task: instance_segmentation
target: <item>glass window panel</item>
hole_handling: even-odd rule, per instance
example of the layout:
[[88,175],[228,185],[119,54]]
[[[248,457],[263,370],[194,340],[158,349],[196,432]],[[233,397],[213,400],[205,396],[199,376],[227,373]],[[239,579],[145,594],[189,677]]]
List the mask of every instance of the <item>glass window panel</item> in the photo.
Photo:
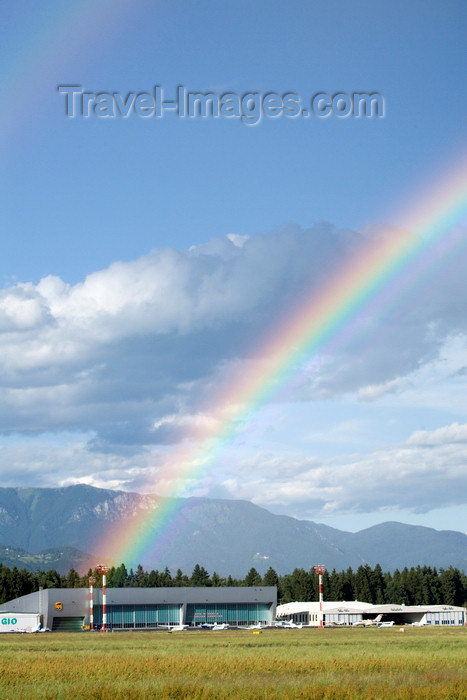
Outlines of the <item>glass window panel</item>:
[[178,625],[180,622],[180,609],[178,605],[172,605],[168,606],[169,623],[172,624]]

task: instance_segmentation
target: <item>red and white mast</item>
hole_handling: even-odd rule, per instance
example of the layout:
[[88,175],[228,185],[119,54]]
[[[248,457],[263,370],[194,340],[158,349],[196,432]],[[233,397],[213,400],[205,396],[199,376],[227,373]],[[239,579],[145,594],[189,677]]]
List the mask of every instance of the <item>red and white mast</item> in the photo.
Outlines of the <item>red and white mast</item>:
[[319,603],[320,607],[319,624],[319,628],[323,628],[323,597],[322,576],[324,573],[325,569],[324,565],[321,564],[314,567],[315,573],[319,575]]
[[101,631],[106,632],[107,625],[106,602],[106,575],[109,571],[109,567],[105,565],[98,565],[97,569],[99,574],[102,574],[102,593],[103,607],[102,626]]
[[89,580],[90,592],[90,629],[93,630],[94,628],[93,623],[94,619],[93,614],[93,587],[95,583],[95,578],[93,577],[89,577],[88,582]]

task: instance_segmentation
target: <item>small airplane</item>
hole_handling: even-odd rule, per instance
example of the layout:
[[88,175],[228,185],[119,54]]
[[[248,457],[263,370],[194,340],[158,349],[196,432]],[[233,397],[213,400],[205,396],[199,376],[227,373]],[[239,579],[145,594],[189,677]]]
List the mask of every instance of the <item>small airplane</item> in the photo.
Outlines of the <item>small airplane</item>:
[[353,624],[354,627],[378,627],[381,622],[383,616],[384,615],[380,614],[374,619],[362,620],[358,621]]
[[394,625],[394,621],[382,621],[383,614],[379,614],[376,618],[372,619],[365,620],[361,620],[353,624],[354,627],[362,626],[365,627],[379,627],[377,628],[386,627],[391,627]]
[[219,624],[214,624],[212,628],[213,631],[225,630],[229,628],[229,625],[226,623],[217,623]]
[[178,625],[170,627],[169,630],[170,632],[177,631],[184,631],[188,629],[188,625],[186,625],[180,624],[182,625]]
[[279,621],[275,621],[274,624],[275,627],[290,629],[293,628],[297,629],[301,629],[303,627],[303,623],[297,624],[296,624],[291,620],[287,620],[283,621],[281,620]]
[[346,626],[346,623],[343,621],[333,621],[331,622],[326,622],[326,627],[337,627]]
[[25,632],[28,633],[34,633],[46,630],[41,629],[41,624],[40,622],[34,627],[26,628]]
[[36,626],[28,627],[22,627],[10,630],[9,631],[9,632],[19,634],[25,634],[36,633],[42,631],[51,631],[47,629],[48,630],[41,629],[41,623],[39,622]]

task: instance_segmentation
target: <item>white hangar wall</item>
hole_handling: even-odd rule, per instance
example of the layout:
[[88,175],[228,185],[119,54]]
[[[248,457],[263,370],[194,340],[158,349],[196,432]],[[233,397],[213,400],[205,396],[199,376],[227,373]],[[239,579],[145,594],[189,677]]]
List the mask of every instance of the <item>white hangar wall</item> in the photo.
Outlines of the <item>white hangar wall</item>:
[[443,605],[411,606],[389,604],[385,605],[374,605],[361,601],[323,601],[321,614],[319,602],[313,601],[311,602],[293,602],[277,606],[276,619],[291,621],[295,624],[302,624],[306,626],[319,627],[322,613],[323,626],[338,625],[351,626],[381,616],[381,622],[392,621],[396,624],[447,625],[463,626],[467,624],[467,610],[462,607]]

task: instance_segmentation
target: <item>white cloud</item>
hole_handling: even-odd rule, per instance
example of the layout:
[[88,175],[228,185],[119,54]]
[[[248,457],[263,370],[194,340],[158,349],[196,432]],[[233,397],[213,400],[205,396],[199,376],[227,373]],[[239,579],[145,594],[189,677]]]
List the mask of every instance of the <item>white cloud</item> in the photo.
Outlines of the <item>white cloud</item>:
[[465,465],[467,461],[467,426],[454,424],[431,432],[424,431],[422,444],[413,435],[404,443],[377,450],[369,454],[350,457],[337,457],[332,460],[320,460],[302,455],[275,455],[260,453],[236,466],[235,474],[227,474],[223,486],[230,497],[250,499],[259,505],[288,512],[304,518],[317,519],[334,514],[380,512],[401,509],[414,512],[426,512],[443,507],[467,504],[467,489],[465,479]]
[[403,388],[406,382],[405,378],[398,377],[398,378],[380,384],[363,387],[358,391],[358,399],[364,401],[373,401],[388,393],[396,392],[400,389]]
[[10,289],[0,292],[0,333],[24,332],[45,324],[50,320],[48,309],[34,289],[32,285],[28,284],[22,284]]
[[[276,325],[282,323],[305,297],[311,299],[349,257],[368,243],[369,232],[341,231],[322,225],[303,231],[292,227],[273,235],[219,238],[189,251],[157,250],[133,262],[117,262],[71,287],[56,277],[46,277],[37,284],[14,285],[0,292],[0,423],[4,435],[74,434],[67,452],[50,438],[48,452],[26,440],[21,450],[0,452],[0,469],[4,483],[49,483],[48,473],[55,483],[86,479],[140,489],[157,474],[161,459],[155,448],[163,451],[193,432],[215,432],[225,419],[222,405],[212,406],[211,399],[247,373],[253,378],[259,361],[255,350]],[[285,404],[331,401],[352,393],[365,401],[408,400],[415,374],[429,371],[448,339],[459,338],[456,352],[445,366],[453,384],[465,381],[459,369],[465,366],[466,319],[464,310],[467,287],[465,275],[449,275],[438,267],[429,283],[437,289],[436,295],[420,293],[378,309],[378,313],[362,316],[346,340],[324,348],[321,355],[305,364],[298,378],[277,398]],[[393,466],[385,461],[388,454],[402,470],[405,454],[444,436],[416,432],[400,452],[374,453],[371,464],[363,458],[339,468],[306,455],[283,459],[279,444],[277,454],[250,464],[250,473],[242,476],[241,463],[225,481],[212,480],[205,486],[250,497],[262,489],[271,502],[305,503],[313,488],[321,508],[347,508],[356,495],[347,475],[372,481],[382,469],[389,474]],[[329,427],[329,438],[349,451],[356,424],[349,423],[344,431]],[[455,390],[448,397],[428,381],[432,391],[427,405],[449,404]],[[360,504],[369,507],[379,492],[376,484]],[[449,442],[449,460],[461,446],[460,440]],[[466,405],[460,393],[456,406]],[[384,492],[374,502],[384,504]]]
[[247,235],[243,235],[232,233],[228,234],[227,233],[227,238],[236,246],[240,248],[242,248],[246,242],[246,241],[251,237]]
[[[386,513],[403,509],[407,512],[419,513],[466,504],[465,465],[467,461],[467,425],[452,424],[436,430],[423,432],[423,442],[415,432],[405,442],[378,449],[366,454],[336,456],[332,459],[323,459],[298,452],[263,451],[241,457],[241,452],[230,449],[205,472],[196,468],[196,477],[190,470],[178,472],[177,458],[169,447],[120,451],[117,445],[107,445],[107,449],[92,449],[92,435],[67,434],[58,439],[52,434],[42,437],[4,438],[0,448],[3,486],[14,486],[22,483],[47,487],[80,483],[125,490],[180,495],[199,495],[247,499],[267,508],[313,520],[349,513]],[[189,452],[190,459],[199,461],[200,455]]]
[[456,423],[431,431],[418,431],[411,435],[408,441],[409,444],[414,445],[424,446],[441,445],[453,443],[467,443],[467,424],[460,425]]

